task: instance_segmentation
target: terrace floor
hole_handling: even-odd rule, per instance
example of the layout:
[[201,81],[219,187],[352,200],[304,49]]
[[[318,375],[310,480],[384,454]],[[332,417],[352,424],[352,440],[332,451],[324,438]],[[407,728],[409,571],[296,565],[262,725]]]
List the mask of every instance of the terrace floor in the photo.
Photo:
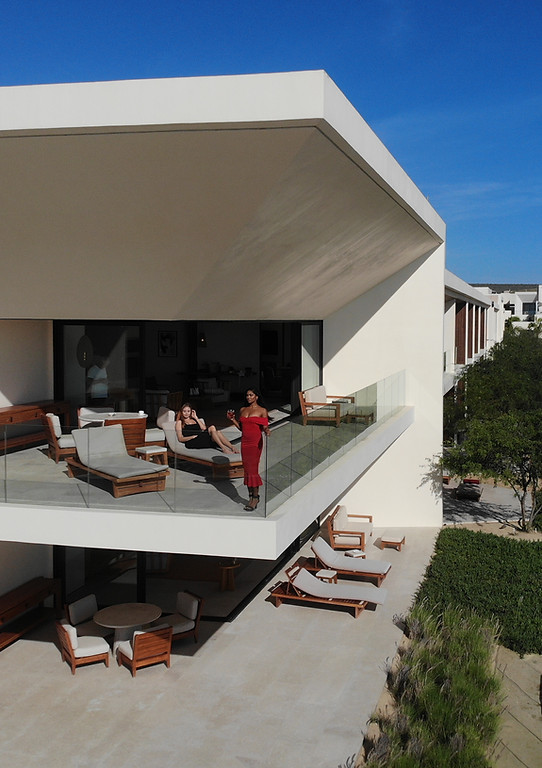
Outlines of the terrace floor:
[[[406,545],[401,552],[377,547],[378,529],[368,549],[368,557],[391,561],[393,567],[383,585],[389,590],[386,603],[375,610],[365,609],[357,620],[347,611],[287,604],[277,608],[269,601],[269,588],[281,575],[266,585],[232,623],[202,622],[200,642],[182,641],[175,645],[170,670],[163,665],[140,670],[134,680],[127,669],[99,664],[79,669],[74,677],[60,658],[52,625],[44,626],[0,653],[3,685],[1,727],[4,760],[13,768],[29,768],[63,764],[72,768],[125,768],[144,765],[237,768],[293,768],[299,766],[335,768],[360,749],[364,727],[379,698],[385,682],[386,665],[393,656],[402,634],[393,617],[407,611],[430,557],[437,528],[407,529]],[[308,543],[299,554],[309,554]]]

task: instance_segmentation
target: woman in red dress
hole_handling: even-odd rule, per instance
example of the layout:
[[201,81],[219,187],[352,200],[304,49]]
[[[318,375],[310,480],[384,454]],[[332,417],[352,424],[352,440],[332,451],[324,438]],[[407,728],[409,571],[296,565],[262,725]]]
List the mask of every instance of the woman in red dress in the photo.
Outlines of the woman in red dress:
[[253,389],[248,389],[245,396],[247,405],[240,410],[239,422],[236,418],[233,411],[228,411],[228,418],[242,431],[241,444],[241,450],[244,472],[244,484],[248,487],[249,501],[244,510],[251,511],[257,508],[259,500],[259,487],[263,484],[259,472],[259,463],[263,445],[263,434],[269,437],[268,414],[267,410],[263,405],[260,393]]

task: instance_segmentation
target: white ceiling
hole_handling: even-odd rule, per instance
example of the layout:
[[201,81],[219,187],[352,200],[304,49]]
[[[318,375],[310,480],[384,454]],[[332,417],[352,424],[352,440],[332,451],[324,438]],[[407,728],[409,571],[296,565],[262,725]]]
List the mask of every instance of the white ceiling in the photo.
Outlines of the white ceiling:
[[6,135],[0,141],[0,246],[3,266],[0,293],[2,317],[113,319],[206,319],[210,320],[323,319],[412,261],[432,251],[442,240],[409,209],[363,170],[353,153],[349,156],[317,125],[270,127],[163,127]]

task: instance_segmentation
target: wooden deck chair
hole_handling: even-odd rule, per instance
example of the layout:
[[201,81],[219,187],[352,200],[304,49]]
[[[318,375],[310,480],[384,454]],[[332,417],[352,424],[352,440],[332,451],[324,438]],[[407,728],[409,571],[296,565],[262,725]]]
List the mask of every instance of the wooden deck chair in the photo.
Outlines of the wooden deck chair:
[[323,538],[317,537],[311,545],[315,558],[306,560],[305,567],[312,572],[321,569],[335,570],[337,574],[366,579],[374,579],[378,588],[391,569],[391,563],[386,561],[374,560],[349,556],[343,552],[333,550]]
[[373,585],[340,582],[336,584],[322,581],[312,574],[305,568],[296,563],[285,571],[289,581],[280,583],[271,589],[271,594],[277,607],[286,601],[342,607],[352,610],[355,618],[370,604],[378,605],[384,603],[387,596],[387,590]]

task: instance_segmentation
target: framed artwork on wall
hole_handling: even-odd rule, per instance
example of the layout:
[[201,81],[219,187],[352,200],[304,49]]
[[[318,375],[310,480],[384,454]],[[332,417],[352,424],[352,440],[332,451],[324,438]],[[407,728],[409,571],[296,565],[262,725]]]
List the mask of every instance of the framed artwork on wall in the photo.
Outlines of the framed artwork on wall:
[[158,357],[177,357],[177,331],[158,331]]

